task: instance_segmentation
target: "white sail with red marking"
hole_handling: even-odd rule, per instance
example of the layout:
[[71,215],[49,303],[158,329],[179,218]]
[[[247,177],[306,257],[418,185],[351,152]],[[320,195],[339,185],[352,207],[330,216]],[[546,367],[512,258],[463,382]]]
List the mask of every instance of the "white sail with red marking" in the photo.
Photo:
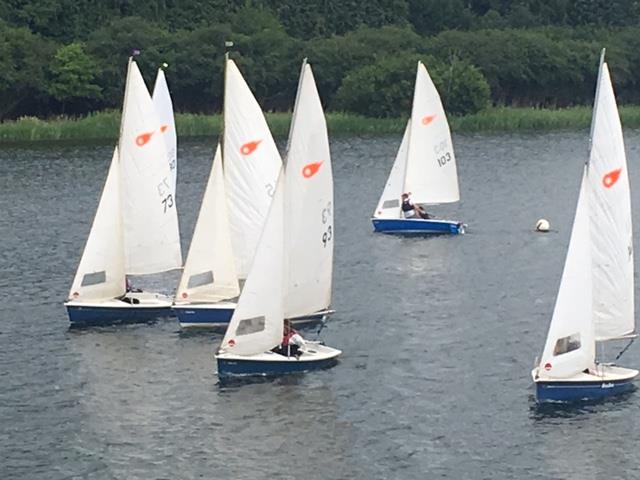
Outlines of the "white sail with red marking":
[[434,204],[456,202],[460,200],[456,163],[449,126],[439,94],[424,65],[419,61],[417,70],[409,136],[406,173],[404,192],[411,192],[411,198],[414,203],[423,204]]
[[141,74],[135,62],[131,60],[129,64],[123,109],[119,147],[120,169],[122,185],[122,208],[125,250],[125,268],[127,274],[146,274],[157,273],[182,267],[182,260],[176,209],[170,169],[167,160],[166,147],[157,113]]
[[227,58],[225,72],[223,156],[230,227],[239,278],[246,278],[250,269],[269,208],[282,162],[263,113],[252,93],[234,62]]
[[333,210],[333,184],[332,167],[326,121],[311,67],[304,61],[292,121],[286,164],[284,205],[285,213],[285,317],[289,318],[307,315],[328,308],[331,303],[334,235]]
[[174,200],[176,195],[177,173],[177,137],[172,100],[170,94],[165,75],[163,70],[159,67],[153,91],[152,98],[160,123],[160,128],[166,147],[167,159],[171,173],[171,183],[174,194]]
[[625,336],[635,331],[634,297],[634,265],[630,191],[627,164],[621,124],[607,64],[602,60],[600,69],[593,117],[591,145],[588,168],[590,203],[593,273],[593,304],[596,340],[604,340]]

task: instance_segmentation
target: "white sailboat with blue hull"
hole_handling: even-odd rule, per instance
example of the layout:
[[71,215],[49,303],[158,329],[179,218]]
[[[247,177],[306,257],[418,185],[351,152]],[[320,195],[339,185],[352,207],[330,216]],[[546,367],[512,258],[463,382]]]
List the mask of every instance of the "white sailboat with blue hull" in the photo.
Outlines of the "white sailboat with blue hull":
[[165,143],[153,103],[135,61],[129,60],[119,143],[114,153],[108,175],[89,236],[65,306],[72,326],[99,325],[128,322],[144,322],[171,315],[171,297],[157,293],[127,290],[127,275],[143,275],[163,272],[182,267],[182,263],[176,210]]
[[[199,255],[189,260],[173,308],[182,328],[214,328],[228,325],[236,306],[234,299],[239,294],[233,290],[234,296],[213,294],[214,278],[210,278],[209,287],[201,286],[205,290],[209,289],[208,299],[193,297],[188,287],[188,276],[207,271],[216,263],[233,261],[237,284],[246,278],[254,257],[258,242],[271,202],[282,161],[261,108],[233,60],[225,57],[225,88],[222,160],[219,171],[222,177],[213,172],[207,190],[192,242],[200,251]],[[218,240],[230,234],[231,250],[225,246],[217,249],[215,244],[204,245],[213,238],[213,229],[217,230]],[[215,207],[205,208],[205,202],[213,202],[215,197]],[[201,233],[211,238],[203,242],[200,238]],[[220,192],[224,195],[225,201],[220,200]],[[227,278],[224,289],[230,285]],[[224,267],[227,274],[230,267]],[[219,229],[227,229],[225,234]],[[212,218],[213,213],[219,217]]]
[[[333,195],[331,165],[324,116],[310,66],[304,62],[302,70],[285,171],[280,174],[272,203],[250,272],[239,299],[238,305],[216,356],[219,379],[237,376],[260,376],[288,374],[329,367],[335,363],[341,351],[316,342],[308,342],[299,356],[288,356],[272,351],[282,341],[285,317],[293,317],[325,306],[330,299],[332,263],[333,219],[332,209]],[[309,269],[318,274],[316,280],[310,280]],[[306,253],[307,259],[301,261],[301,253]]]
[[590,155],[584,169],[577,208],[565,265],[547,338],[541,360],[532,372],[538,402],[567,402],[599,399],[627,392],[634,388],[633,382],[639,371],[596,361],[597,342],[602,342],[635,338],[633,243],[629,183],[622,131],[613,89],[603,50],[600,65],[592,123]]
[[405,218],[402,209],[402,194],[410,194],[413,203],[419,205],[431,205],[456,202],[460,200],[456,163],[449,126],[440,97],[424,65],[419,61],[417,70],[412,110],[399,150],[385,187],[372,218],[375,232],[400,233],[426,233],[455,234],[464,233],[464,224],[457,221],[419,217]]

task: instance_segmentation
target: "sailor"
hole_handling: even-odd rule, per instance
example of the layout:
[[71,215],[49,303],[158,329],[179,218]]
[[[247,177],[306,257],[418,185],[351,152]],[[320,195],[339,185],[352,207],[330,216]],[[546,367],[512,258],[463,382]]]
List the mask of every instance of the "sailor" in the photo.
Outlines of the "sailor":
[[401,208],[405,218],[418,218],[427,219],[431,218],[429,214],[419,205],[414,205],[410,198],[410,193],[402,193],[402,206]]
[[296,330],[291,327],[289,320],[285,320],[284,327],[283,338],[280,347],[279,353],[286,356],[294,356],[299,357],[303,352],[306,343],[301,335]]

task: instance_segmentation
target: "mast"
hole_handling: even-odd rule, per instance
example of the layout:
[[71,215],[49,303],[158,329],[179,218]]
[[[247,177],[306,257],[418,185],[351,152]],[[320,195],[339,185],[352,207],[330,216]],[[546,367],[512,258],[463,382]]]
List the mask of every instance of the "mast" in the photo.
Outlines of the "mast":
[[294,104],[289,132],[286,147],[284,158],[285,166],[287,161],[292,137],[295,124],[295,120],[298,109],[299,100],[300,94],[300,88],[302,84],[304,74],[307,63],[307,57],[305,57],[302,62],[296,93],[296,96]]
[[599,64],[597,81],[596,86],[592,116],[592,120],[590,128],[589,141],[589,150],[586,163],[588,165],[589,163],[593,140],[593,135],[596,117],[599,94],[600,90],[602,73],[605,56],[606,48],[603,48],[601,52]]

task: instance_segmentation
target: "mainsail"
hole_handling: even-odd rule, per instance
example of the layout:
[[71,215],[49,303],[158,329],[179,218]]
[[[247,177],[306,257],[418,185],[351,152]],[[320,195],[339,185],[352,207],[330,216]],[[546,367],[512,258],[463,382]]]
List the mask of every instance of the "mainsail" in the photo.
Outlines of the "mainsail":
[[285,215],[285,317],[290,318],[310,314],[328,307],[331,301],[334,233],[333,214],[333,185],[332,168],[326,122],[311,67],[304,61],[291,127],[290,141],[286,159],[284,207]]
[[420,204],[435,204],[460,201],[456,163],[449,126],[440,97],[424,65],[419,61],[417,70],[409,135],[405,186],[404,190],[411,193],[412,202]]
[[239,278],[246,278],[250,269],[269,208],[282,162],[278,151],[262,111],[233,60],[227,59],[225,73],[224,126],[223,149],[224,167],[231,233]]
[[602,60],[599,72],[598,85],[594,107],[590,155],[588,165],[593,273],[593,306],[596,340],[605,340],[631,334],[635,329],[634,306],[634,267],[632,226],[629,181],[621,124],[607,64]]
[[122,207],[125,247],[125,268],[127,274],[144,274],[157,273],[182,267],[182,260],[177,217],[171,171],[167,161],[166,146],[155,108],[136,63],[130,60],[124,101],[119,146],[122,188]]

